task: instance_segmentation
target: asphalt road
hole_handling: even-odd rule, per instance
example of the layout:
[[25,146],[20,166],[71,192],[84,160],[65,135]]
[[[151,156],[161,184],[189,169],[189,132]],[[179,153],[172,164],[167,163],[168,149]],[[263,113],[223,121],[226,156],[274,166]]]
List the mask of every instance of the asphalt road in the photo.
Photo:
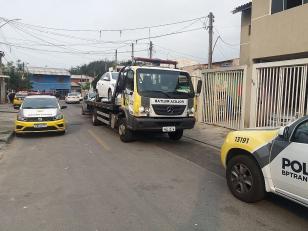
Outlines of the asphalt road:
[[219,158],[219,151],[185,138],[178,142],[170,142],[167,137],[157,136],[142,136],[139,141],[127,144],[121,142],[116,132],[104,126],[92,127],[89,116],[80,115],[80,105],[70,105],[65,113],[68,121],[68,132],[65,136],[49,135],[39,135],[16,138],[3,150],[4,158],[0,162],[0,230],[25,231],[47,230],[98,231],[121,231],[134,230],[150,231],[177,230],[181,231],[200,230],[266,230],[289,231],[308,230],[308,210],[294,203],[276,196],[269,195],[268,199],[256,204],[245,204],[235,199],[228,191]]

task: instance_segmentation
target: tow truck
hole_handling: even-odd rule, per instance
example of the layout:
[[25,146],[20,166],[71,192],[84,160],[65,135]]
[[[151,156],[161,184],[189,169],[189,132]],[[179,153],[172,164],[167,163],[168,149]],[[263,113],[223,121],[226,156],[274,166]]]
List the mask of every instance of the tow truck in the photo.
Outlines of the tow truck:
[[[135,133],[140,131],[145,132],[153,132],[168,133],[170,140],[179,140],[183,135],[183,129],[191,129],[195,126],[196,101],[196,97],[201,93],[202,81],[198,81],[196,94],[189,73],[176,68],[177,62],[168,60],[141,58],[134,58],[132,65],[126,66],[120,70],[113,94],[110,101],[106,99],[88,100],[85,101],[87,112],[92,114],[92,122],[94,126],[102,124],[109,126],[113,129],[117,129],[121,140],[124,142],[132,142],[135,138]],[[174,68],[170,68],[171,64]],[[85,113],[83,108],[83,114]]]

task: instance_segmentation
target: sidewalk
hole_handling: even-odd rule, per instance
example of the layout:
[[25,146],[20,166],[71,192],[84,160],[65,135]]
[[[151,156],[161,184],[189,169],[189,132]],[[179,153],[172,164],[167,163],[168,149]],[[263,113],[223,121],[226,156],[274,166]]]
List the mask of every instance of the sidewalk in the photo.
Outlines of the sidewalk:
[[14,123],[18,110],[15,110],[12,105],[6,104],[1,104],[0,107],[0,149],[12,138],[14,129]]
[[204,124],[205,123],[196,123],[195,128],[190,130],[185,130],[184,135],[184,137],[186,137],[197,141],[214,147],[218,149],[220,149],[228,133],[233,131],[229,129],[216,126]]

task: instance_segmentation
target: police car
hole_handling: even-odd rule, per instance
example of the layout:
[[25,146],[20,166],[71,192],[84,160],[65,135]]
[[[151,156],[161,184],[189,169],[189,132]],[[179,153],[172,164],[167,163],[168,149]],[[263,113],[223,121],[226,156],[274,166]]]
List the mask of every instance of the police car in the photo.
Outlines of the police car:
[[277,194],[308,207],[308,115],[286,126],[279,129],[261,129],[237,131],[229,133],[221,150],[221,160],[226,169],[227,184],[231,192],[236,198],[249,203],[260,201],[266,196],[266,192],[271,192]]

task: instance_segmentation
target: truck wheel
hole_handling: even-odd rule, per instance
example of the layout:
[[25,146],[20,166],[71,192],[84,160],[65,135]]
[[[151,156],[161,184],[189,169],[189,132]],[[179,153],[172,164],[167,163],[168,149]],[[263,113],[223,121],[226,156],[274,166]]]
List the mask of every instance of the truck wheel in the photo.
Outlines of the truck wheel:
[[127,128],[127,122],[125,118],[120,118],[122,119],[119,119],[118,127],[118,131],[120,136],[121,141],[126,142],[132,142],[134,139],[134,135],[132,131]]
[[183,130],[176,130],[178,131],[168,133],[170,139],[173,140],[180,140],[182,138],[183,134]]
[[100,125],[100,122],[97,118],[97,114],[95,109],[92,114],[92,123],[95,127],[96,126]]
[[250,157],[243,155],[233,157],[228,163],[226,173],[227,183],[230,190],[233,195],[237,198],[245,202],[250,203],[258,202],[264,198],[266,194],[265,189],[264,177],[256,161]]

